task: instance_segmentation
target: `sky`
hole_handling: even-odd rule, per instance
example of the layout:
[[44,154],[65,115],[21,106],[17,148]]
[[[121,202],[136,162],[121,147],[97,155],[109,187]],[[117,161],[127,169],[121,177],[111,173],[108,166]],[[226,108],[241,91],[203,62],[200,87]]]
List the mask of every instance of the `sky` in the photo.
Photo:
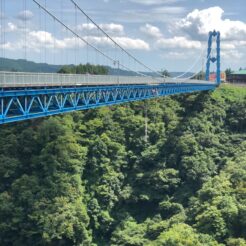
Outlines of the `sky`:
[[[221,32],[221,64],[222,70],[229,68],[237,70],[241,67],[246,68],[246,0],[111,0],[76,0],[77,4],[105,31],[120,45],[130,53],[153,70],[184,71],[197,72],[204,68],[206,60],[206,53],[208,32],[214,30]],[[1,0],[0,17],[0,29],[1,33],[0,44],[0,56],[8,58],[25,59],[37,62],[43,62],[54,64],[90,63],[117,66],[116,60],[132,70],[145,71],[144,67],[140,65],[119,49],[106,37],[72,4],[71,0],[36,0],[72,30],[78,34],[78,38],[47,14],[31,0]],[[101,51],[104,55],[97,53],[80,39],[82,38]],[[108,59],[103,55],[113,59]],[[213,51],[213,55],[217,54]]]

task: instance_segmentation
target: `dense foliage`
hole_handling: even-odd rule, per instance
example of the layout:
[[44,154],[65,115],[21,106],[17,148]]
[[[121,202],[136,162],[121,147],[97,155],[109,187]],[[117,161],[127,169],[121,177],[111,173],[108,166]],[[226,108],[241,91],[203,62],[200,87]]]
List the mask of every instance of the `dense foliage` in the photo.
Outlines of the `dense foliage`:
[[75,74],[97,74],[104,75],[108,74],[108,70],[105,66],[97,65],[93,65],[88,63],[84,65],[82,64],[75,66],[74,65],[68,66],[63,66],[58,72],[58,73]]
[[[246,89],[223,87],[212,93],[203,93],[170,97],[119,106],[107,107],[15,124],[0,126],[0,245],[26,246],[31,245],[64,245],[161,246],[198,246],[202,245],[215,246],[223,245],[234,246],[246,246]],[[145,135],[145,106],[148,113],[148,139]]]
[[[76,67],[79,67],[78,73],[84,73],[98,74],[100,73],[112,75],[134,76],[138,75],[134,72],[128,71],[127,70],[119,69],[114,65],[116,64],[111,64],[111,66],[97,66],[97,68],[94,68],[94,66],[90,64],[78,65],[79,66],[72,65],[74,64],[63,66],[65,65],[53,65],[45,63],[38,63],[31,61],[21,59],[15,60],[17,59],[1,58],[0,56],[0,71],[24,72],[32,72],[55,73],[59,72],[72,73],[76,73]],[[151,76],[155,76],[155,74],[149,73],[145,73]]]

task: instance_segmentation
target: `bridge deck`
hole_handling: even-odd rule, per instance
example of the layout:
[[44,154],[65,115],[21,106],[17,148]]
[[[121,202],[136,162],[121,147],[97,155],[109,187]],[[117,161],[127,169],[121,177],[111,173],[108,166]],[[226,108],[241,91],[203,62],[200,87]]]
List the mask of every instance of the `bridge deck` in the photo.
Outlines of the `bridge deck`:
[[84,75],[45,73],[28,73],[6,72],[0,72],[0,124],[53,115],[68,112],[117,104],[121,103],[130,102],[163,96],[201,91],[214,90],[218,84],[212,82],[195,80],[174,79],[157,77],[123,76],[95,75],[86,74]]
[[71,86],[87,86],[120,85],[133,85],[142,84],[146,85],[163,84],[183,84],[181,83],[190,84],[202,84],[213,85],[216,83],[212,82],[199,80],[195,80],[175,79],[158,77],[130,76],[121,76],[101,75],[97,75],[85,74],[81,75],[71,74],[45,73],[32,73],[10,72],[0,72],[0,88],[37,87],[56,87],[60,86],[64,87]]

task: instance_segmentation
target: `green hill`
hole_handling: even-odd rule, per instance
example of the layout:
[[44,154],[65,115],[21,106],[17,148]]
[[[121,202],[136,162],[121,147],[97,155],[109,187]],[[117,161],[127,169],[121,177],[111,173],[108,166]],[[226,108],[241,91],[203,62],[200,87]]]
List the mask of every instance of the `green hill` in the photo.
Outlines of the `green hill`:
[[246,88],[239,88],[231,86],[223,86],[213,92],[207,92],[175,96],[90,110],[18,123],[0,126],[0,245],[16,245],[20,246],[49,245],[133,246],[208,246],[246,246]]
[[[36,63],[34,62],[21,59],[15,60],[14,59],[0,58],[0,71],[6,71],[27,72],[36,72],[51,73],[55,73],[59,71],[63,66],[64,65],[53,65],[45,63]],[[137,75],[135,72],[118,69],[108,66],[106,66],[109,75],[133,76]],[[170,72],[171,76],[174,77],[178,76],[184,73],[180,72]],[[156,76],[156,74],[152,73],[144,72],[140,72],[149,76]],[[187,77],[191,77],[193,73],[189,73],[184,75]],[[71,67],[75,66],[71,64],[66,67]]]
[[0,58],[0,71],[7,71],[26,72],[39,72],[50,73],[54,73],[61,69],[62,66],[60,65],[52,65],[44,63],[36,63],[34,62],[21,59],[17,60],[4,58]]

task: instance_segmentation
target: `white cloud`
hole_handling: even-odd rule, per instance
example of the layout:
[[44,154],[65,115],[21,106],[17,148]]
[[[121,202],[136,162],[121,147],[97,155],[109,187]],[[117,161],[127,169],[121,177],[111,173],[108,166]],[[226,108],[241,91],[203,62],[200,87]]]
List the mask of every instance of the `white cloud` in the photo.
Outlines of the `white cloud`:
[[18,13],[17,18],[23,21],[32,19],[34,15],[30,10],[24,10],[26,11],[22,11]]
[[208,35],[209,31],[217,30],[221,32],[221,37],[224,39],[237,40],[246,39],[246,23],[239,21],[233,21],[229,19],[224,19],[223,16],[224,10],[219,7],[212,7],[207,9],[201,10],[196,9],[190,13],[183,19],[177,23],[177,27],[189,35],[193,38],[198,38],[202,36],[204,37]]
[[231,50],[236,49],[236,48],[235,44],[231,43],[227,43],[223,42],[222,44],[221,42],[221,49],[224,50]]
[[45,47],[51,49],[69,49],[77,47],[83,48],[86,44],[79,39],[74,37],[70,38],[58,39],[54,37],[51,33],[43,31],[32,31],[28,34],[27,39],[27,43],[28,47],[37,51]]
[[13,32],[17,30],[18,28],[14,23],[10,22],[7,23],[7,27],[6,31],[9,32]]
[[149,24],[145,24],[147,25],[140,27],[140,31],[147,35],[148,36],[152,38],[161,38],[162,36],[162,34],[159,28],[155,26]]
[[202,46],[200,41],[189,40],[185,37],[179,36],[175,36],[172,38],[163,38],[159,39],[156,43],[157,47],[162,49],[179,48],[184,49],[182,48],[189,49],[201,49]]
[[166,58],[170,59],[177,60],[175,59],[183,60],[187,59],[187,53],[185,52],[179,52],[171,51],[169,52],[165,52],[159,56],[163,57],[161,58],[168,59]]
[[8,42],[7,42],[3,44],[0,44],[0,48],[6,50],[11,50],[11,51],[15,50],[15,48],[12,43]]
[[118,34],[122,34],[124,33],[124,29],[123,25],[111,23],[107,24],[101,24],[99,25],[105,32],[110,33],[116,34],[120,35]]
[[90,23],[86,24],[88,23],[82,23],[84,24],[79,24],[76,29],[79,31],[91,31],[96,29],[96,26],[94,24]]
[[117,37],[113,39],[115,40],[115,41],[124,48],[128,49],[143,50],[149,50],[150,48],[149,44],[144,41],[140,39],[133,39],[126,37]]
[[242,21],[238,21],[229,19],[224,17],[224,10],[220,7],[217,6],[201,10],[196,9],[191,12],[184,18],[179,21],[173,26],[177,27],[173,29],[179,35],[188,37],[193,40],[207,40],[209,31],[214,31],[212,30],[220,31],[221,35],[221,57],[222,64],[229,64],[226,66],[231,66],[229,62],[228,61],[232,59],[236,61],[243,59],[245,52],[243,48],[246,44],[245,42],[246,38],[246,23]]
[[1,32],[5,33],[9,32],[13,32],[18,30],[18,27],[14,24],[15,23],[9,22],[7,24],[2,27],[1,25],[0,28]]
[[43,31],[31,31],[29,34],[29,36],[31,39],[40,43],[46,44],[50,44],[54,42],[54,38],[51,33]]
[[[99,24],[100,28],[101,28],[107,33],[111,35],[123,35],[124,33],[124,26],[119,24],[111,23],[106,23],[104,24]],[[98,35],[102,31],[99,31],[97,27],[92,23],[82,23],[77,26],[77,30],[80,31],[88,32],[90,34]]]
[[35,52],[39,53],[40,52],[45,48],[49,49],[54,51],[62,49],[71,49],[77,47],[83,48],[85,45],[83,42],[75,38],[76,37],[61,39],[56,39],[51,33],[43,31],[31,31],[27,34],[26,38],[26,42],[22,37],[18,40],[10,42],[11,41],[7,42],[0,47],[4,48],[5,50],[14,51],[18,51],[22,50],[26,47],[27,50],[31,52]]
[[221,59],[223,62],[224,58],[226,60],[239,59],[243,57],[243,56],[242,52],[240,52],[237,50],[227,50],[225,51],[221,51]]
[[[19,40],[5,44],[5,48],[8,50],[22,50],[25,45],[27,49],[37,52],[41,52],[41,50],[45,48],[53,50],[62,49],[82,48],[86,46],[84,42],[78,38],[72,37],[70,38],[58,39],[52,35],[53,34],[48,32],[42,31],[28,31],[26,38],[26,43],[21,36]],[[113,37],[116,42],[124,48],[128,49],[141,50],[150,50],[149,44],[144,41],[140,39],[134,39],[127,37],[122,37]],[[113,43],[107,37],[93,36],[84,36],[83,38],[93,45],[99,47],[112,47]]]
[[[127,37],[113,37],[114,40],[121,46],[126,49],[131,50],[149,50],[150,48],[149,44],[146,42],[140,39],[134,39]],[[96,46],[105,47],[105,46],[112,47],[113,45],[112,41],[111,41],[106,37],[99,37],[93,36],[89,36],[84,38],[90,43]]]
[[176,15],[184,13],[185,9],[184,7],[172,6],[165,6],[163,7],[157,7],[153,8],[151,12],[154,14],[167,14]]
[[167,6],[163,7],[159,6],[160,7],[148,7],[133,9],[128,9],[121,12],[114,16],[114,18],[118,20],[119,22],[128,23],[151,23],[158,22],[165,23],[176,22],[181,15],[182,17],[186,10],[184,7],[174,6]]
[[246,41],[239,41],[239,45],[241,46],[245,46],[246,48]]

